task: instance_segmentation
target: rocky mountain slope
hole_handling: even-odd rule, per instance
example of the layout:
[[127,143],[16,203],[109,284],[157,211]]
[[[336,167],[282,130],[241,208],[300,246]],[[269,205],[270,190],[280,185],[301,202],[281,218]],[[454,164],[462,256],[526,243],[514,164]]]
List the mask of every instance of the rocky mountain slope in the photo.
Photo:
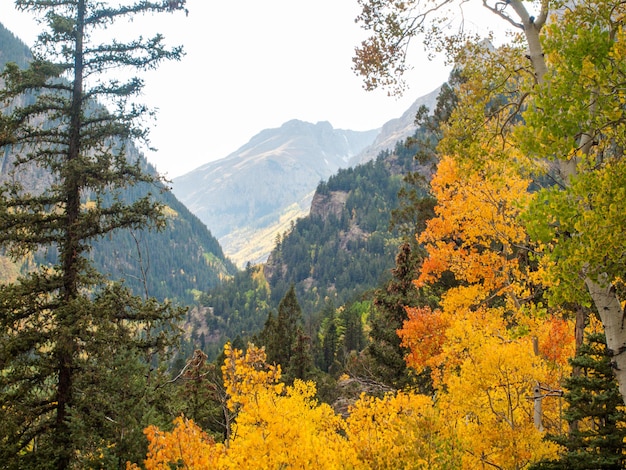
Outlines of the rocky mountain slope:
[[314,124],[293,120],[276,129],[264,130],[235,152],[223,159],[211,162],[173,181],[173,191],[182,202],[207,225],[219,240],[225,252],[242,268],[247,262],[255,263],[264,262],[272,249],[276,235],[284,232],[295,220],[308,214],[314,190],[320,181],[324,181],[341,169],[368,162],[385,150],[392,150],[397,142],[411,136],[415,131],[415,116],[420,106],[425,105],[430,109],[434,108],[439,88],[420,98],[400,117],[387,122],[381,129],[364,132],[359,132],[333,129],[327,121]]
[[[297,120],[292,120],[275,129],[264,130],[235,152],[223,159],[209,163],[187,174],[173,180],[173,193],[195,214],[205,223],[220,241],[226,253],[243,266],[247,261],[256,262],[263,261],[271,249],[275,234],[280,231],[280,226],[308,213],[312,195],[318,183],[334,174],[338,169],[347,167],[350,160],[370,144],[378,134],[378,130],[359,132],[335,129],[327,121],[313,124]],[[267,242],[267,246],[260,250],[254,250],[254,239]]]
[[430,110],[435,109],[437,98],[441,88],[438,88],[427,94],[418,98],[399,118],[393,119],[384,124],[379,133],[371,144],[350,161],[351,166],[367,162],[375,158],[382,152],[388,150],[393,150],[397,142],[404,140],[413,135],[416,130],[415,118],[417,113],[421,106],[425,106]]

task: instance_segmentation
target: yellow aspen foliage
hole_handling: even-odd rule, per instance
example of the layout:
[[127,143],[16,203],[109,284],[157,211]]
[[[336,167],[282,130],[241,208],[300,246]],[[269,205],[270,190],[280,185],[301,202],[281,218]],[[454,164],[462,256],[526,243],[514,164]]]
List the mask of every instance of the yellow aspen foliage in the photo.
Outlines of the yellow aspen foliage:
[[444,271],[451,271],[457,279],[472,284],[480,283],[487,292],[494,293],[504,289],[513,289],[511,279],[520,279],[520,267],[516,247],[527,244],[527,235],[519,219],[520,208],[526,204],[528,181],[518,176],[515,172],[496,161],[481,171],[461,170],[453,157],[443,157],[430,185],[437,200],[436,217],[428,221],[426,229],[418,237],[419,241],[425,244],[428,254],[416,283],[418,287],[435,282]]
[[397,394],[388,394],[381,398],[363,395],[350,409],[347,421],[347,435],[351,445],[356,451],[360,461],[367,469],[411,469],[460,468],[460,454],[451,429],[443,429],[449,425],[442,421],[431,397],[419,394],[398,392]]
[[418,288],[436,282],[444,272],[452,273],[458,284],[441,294],[440,309],[432,311],[426,308],[407,309],[408,318],[398,333],[404,346],[410,349],[406,359],[409,366],[419,371],[429,366],[437,393],[436,408],[448,432],[454,432],[449,438],[461,452],[461,468],[494,468],[521,469],[534,462],[557,455],[558,446],[543,439],[545,430],[560,430],[560,398],[550,392],[558,389],[561,378],[570,371],[567,360],[573,353],[574,334],[571,322],[549,317],[541,306],[534,301],[540,277],[529,253],[537,247],[530,246],[520,215],[531,198],[527,190],[529,182],[499,158],[484,162],[481,166],[464,165],[452,156],[442,158],[432,182],[432,191],[437,200],[434,216],[418,239],[426,248],[428,256],[415,283]]
[[250,402],[240,411],[233,429],[233,436],[229,444],[225,468],[239,469],[244,468],[262,468],[341,469],[360,468],[354,451],[345,437],[345,422],[326,404],[319,404],[313,397],[315,393],[315,383],[296,380],[293,385],[286,387],[285,393],[280,395],[270,388],[258,393],[254,402]]
[[458,440],[463,449],[463,468],[483,468],[487,466],[499,468],[523,468],[528,464],[557,454],[558,446],[544,440],[543,428],[551,424],[558,426],[560,397],[542,399],[541,424],[534,421],[535,402],[532,394],[535,387],[540,386],[547,390],[557,389],[559,376],[555,377],[549,364],[540,356],[535,354],[531,338],[527,336],[516,338],[511,337],[505,329],[493,328],[487,331],[481,330],[485,325],[475,325],[470,321],[460,321],[448,332],[452,350],[464,344],[464,359],[457,353],[458,362],[454,370],[448,369],[444,378],[445,392],[440,395],[439,407],[448,422],[455,422]]
[[[230,439],[224,444],[214,442],[191,421],[178,417],[171,433],[164,432],[155,427],[148,427],[145,432],[149,442],[149,453],[144,463],[147,470],[157,470],[175,468],[206,469],[270,469],[287,468],[344,469],[363,468],[345,436],[345,421],[326,404],[320,404],[315,399],[315,383],[296,380],[291,387],[278,383],[281,369],[267,364],[264,350],[251,345],[245,353],[226,344],[225,349],[226,357],[223,368],[224,382],[230,396],[229,406],[238,412],[230,434]],[[130,464],[126,467],[130,470],[140,468]]]
[[226,358],[222,367],[222,373],[225,387],[228,397],[227,407],[234,412],[246,405],[251,401],[255,401],[259,392],[268,389],[279,395],[282,391],[285,384],[280,383],[281,373],[280,365],[267,365],[266,360],[266,354],[264,349],[250,345],[245,354],[239,349],[233,349],[229,342],[223,347]]

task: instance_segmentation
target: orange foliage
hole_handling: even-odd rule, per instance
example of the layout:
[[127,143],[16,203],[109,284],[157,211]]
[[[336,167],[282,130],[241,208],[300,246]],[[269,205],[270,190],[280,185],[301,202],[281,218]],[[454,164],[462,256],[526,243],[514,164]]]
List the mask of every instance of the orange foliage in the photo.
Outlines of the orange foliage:
[[435,282],[444,271],[451,271],[458,280],[470,283],[481,283],[487,291],[495,292],[508,287],[512,278],[520,279],[516,247],[526,244],[527,236],[518,216],[527,196],[528,180],[521,178],[509,169],[496,163],[480,172],[467,170],[462,173],[455,160],[449,157],[443,157],[431,184],[432,190],[438,202],[435,208],[436,217],[428,221],[426,229],[417,239],[426,246],[428,257],[423,264],[418,278],[415,282],[418,288]]
[[573,357],[575,353],[575,349],[573,323],[564,319],[556,317],[551,317],[542,321],[534,330],[537,340],[539,354],[548,361],[556,365],[565,367],[569,359]]
[[442,346],[446,338],[446,331],[449,325],[449,320],[445,318],[440,310],[433,311],[428,307],[413,308],[406,307],[408,318],[404,323],[403,328],[396,331],[402,340],[401,346],[410,350],[406,358],[407,365],[419,372],[428,367],[434,368],[438,366],[441,361],[440,357],[442,350]]
[[[146,470],[170,470],[173,463],[178,467],[194,470],[200,470],[216,467],[220,457],[224,452],[224,446],[216,443],[191,420],[181,417],[174,419],[174,429],[170,432],[161,431],[155,426],[150,426],[144,430],[149,442],[148,454],[144,464]],[[140,468],[135,464],[127,463],[127,470],[137,470]]]

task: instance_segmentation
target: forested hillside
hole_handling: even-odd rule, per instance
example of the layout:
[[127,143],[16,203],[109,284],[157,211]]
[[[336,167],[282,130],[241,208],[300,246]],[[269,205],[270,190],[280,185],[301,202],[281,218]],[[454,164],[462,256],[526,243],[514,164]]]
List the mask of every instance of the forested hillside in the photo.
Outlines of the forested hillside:
[[0,23],[0,68],[3,69],[7,62],[13,62],[24,69],[30,57],[30,52],[28,46],[21,41],[10,31],[6,27]]
[[296,291],[305,312],[309,314],[318,310],[329,300],[337,306],[358,298],[360,294],[388,279],[400,241],[400,233],[396,230],[390,230],[391,215],[399,207],[399,190],[408,188],[404,177],[413,172],[418,172],[427,180],[430,169],[415,160],[417,145],[408,145],[403,141],[397,144],[394,152],[383,152],[374,160],[356,167],[342,170],[325,182],[320,183],[314,196],[310,215],[297,221],[289,232],[280,237],[265,266],[265,271],[274,300],[280,299],[292,284],[296,286]]
[[388,279],[401,239],[399,229],[390,229],[392,214],[400,205],[399,192],[404,188],[405,192],[417,189],[405,181],[406,176],[416,171],[427,178],[431,168],[414,160],[417,144],[407,146],[405,142],[398,142],[394,152],[382,152],[377,159],[356,167],[342,170],[319,185],[314,196],[310,214],[294,223],[289,231],[277,237],[275,246],[267,263],[260,267],[250,267],[219,287],[208,291],[200,297],[201,304],[206,308],[207,332],[222,340],[240,335],[245,338],[260,330],[270,309],[275,309],[291,285],[295,286],[298,298],[306,318],[319,313],[329,301],[337,306],[360,299],[363,294]]

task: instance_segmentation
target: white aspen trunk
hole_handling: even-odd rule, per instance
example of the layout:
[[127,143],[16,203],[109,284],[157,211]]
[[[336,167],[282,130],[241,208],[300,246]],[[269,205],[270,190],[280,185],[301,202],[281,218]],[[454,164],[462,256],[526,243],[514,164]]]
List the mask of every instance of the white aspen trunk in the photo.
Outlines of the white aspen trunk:
[[544,430],[542,422],[542,401],[543,397],[541,388],[538,383],[533,389],[533,393],[534,411],[533,416],[534,424],[535,428],[541,432],[545,431]]
[[545,23],[548,13],[548,8],[547,3],[543,5],[539,16],[536,18],[530,15],[522,0],[511,0],[508,2],[519,18],[525,36],[528,49],[528,56],[535,72],[536,79],[539,84],[543,82],[544,77],[548,70],[545,60],[542,46],[540,40],[540,32]]
[[585,282],[596,307],[603,325],[606,338],[607,346],[612,357],[611,363],[618,383],[620,392],[626,405],[626,328],[624,315],[624,311],[617,297],[614,289],[611,285],[605,287],[586,277]]

